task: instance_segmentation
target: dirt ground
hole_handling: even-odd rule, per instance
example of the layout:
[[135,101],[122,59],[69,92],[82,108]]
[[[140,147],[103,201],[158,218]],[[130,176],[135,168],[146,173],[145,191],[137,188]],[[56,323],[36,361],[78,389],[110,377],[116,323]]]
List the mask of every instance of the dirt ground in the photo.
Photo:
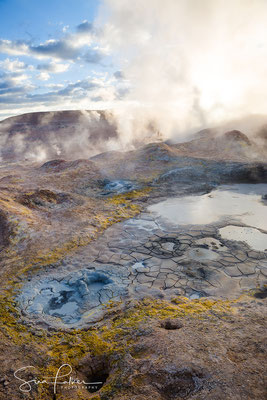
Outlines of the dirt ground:
[[[161,400],[198,399],[223,400],[264,399],[266,395],[266,276],[266,252],[252,254],[244,244],[233,246],[226,242],[232,253],[225,256],[230,264],[222,265],[232,271],[240,261],[239,275],[229,274],[228,279],[245,279],[249,286],[241,285],[234,296],[221,290],[216,293],[216,268],[222,270],[220,266],[207,262],[200,277],[198,264],[180,259],[188,246],[196,245],[194,241],[212,235],[218,239],[216,231],[209,227],[200,234],[189,232],[190,240],[182,233],[173,238],[173,246],[179,242],[180,247],[168,262],[170,235],[155,230],[153,238],[146,239],[147,232],[132,227],[128,233],[124,223],[145,214],[147,206],[167,197],[206,193],[222,183],[267,183],[267,165],[262,161],[251,160],[238,150],[231,160],[219,159],[218,155],[196,157],[194,142],[180,147],[157,143],[126,153],[106,153],[88,160],[65,161],[56,160],[45,163],[15,162],[0,165],[0,358],[0,399],[28,399]],[[114,275],[115,265],[120,285],[130,287],[130,295],[99,302],[105,305],[105,312],[93,323],[67,327],[55,316],[51,320],[30,313],[19,304],[17,297],[29,283],[48,278],[60,273],[66,276],[87,269]],[[214,280],[209,279],[214,290],[210,295],[190,298],[189,283],[193,289],[203,284],[207,272]],[[149,269],[137,276],[123,272],[139,262],[147,251]],[[68,383],[53,385],[55,375],[64,363]],[[168,292],[168,282],[172,281],[179,270],[179,285]],[[167,250],[155,255],[159,241],[158,236]],[[150,291],[150,282],[156,279],[159,283],[156,292]],[[241,260],[233,260],[233,254],[244,256]],[[249,145],[244,138],[233,138]],[[50,383],[43,381],[49,377]]]

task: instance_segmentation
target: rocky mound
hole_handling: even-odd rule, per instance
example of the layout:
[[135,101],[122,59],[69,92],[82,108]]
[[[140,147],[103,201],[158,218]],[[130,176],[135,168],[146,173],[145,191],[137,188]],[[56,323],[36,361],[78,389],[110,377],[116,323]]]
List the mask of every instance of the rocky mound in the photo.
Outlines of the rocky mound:
[[111,113],[102,111],[59,111],[57,112],[43,112],[31,113],[9,118],[0,122],[0,134],[1,142],[0,157],[4,160],[25,160],[25,159],[41,161],[47,159],[63,158],[72,159],[76,159],[82,156],[87,157],[97,152],[105,151],[107,143],[112,139],[117,137],[116,126],[112,118]]
[[191,141],[174,145],[175,148],[180,151],[180,153],[186,156],[217,160],[246,161],[246,160],[253,161],[266,161],[265,149],[257,142],[249,139],[245,134],[238,130],[231,130],[219,135],[213,130],[207,130],[200,131],[197,138]]
[[80,159],[73,161],[67,161],[60,159],[56,159],[47,162],[43,164],[39,169],[43,172],[49,172],[51,173],[56,172],[60,172],[65,170],[78,169],[87,169],[87,170],[92,172],[93,173],[97,173],[99,172],[97,168],[93,162],[85,159]]
[[267,182],[267,170],[265,153],[262,150],[262,155],[255,159],[255,144],[248,139],[246,135],[238,131],[227,132],[220,137],[212,139],[205,134],[210,131],[206,131],[201,137],[190,142],[186,142],[181,144],[151,143],[134,150],[126,152],[108,152],[92,157],[91,160],[109,177],[113,179],[138,179],[144,176],[156,175],[154,182],[161,183],[166,181],[179,182],[207,181],[219,183],[234,182]]
[[50,190],[44,189],[40,189],[33,192],[23,194],[18,197],[18,201],[22,204],[30,208],[40,208],[38,207],[51,208],[64,205],[64,206],[71,204],[72,200],[70,195],[65,193],[56,193]]

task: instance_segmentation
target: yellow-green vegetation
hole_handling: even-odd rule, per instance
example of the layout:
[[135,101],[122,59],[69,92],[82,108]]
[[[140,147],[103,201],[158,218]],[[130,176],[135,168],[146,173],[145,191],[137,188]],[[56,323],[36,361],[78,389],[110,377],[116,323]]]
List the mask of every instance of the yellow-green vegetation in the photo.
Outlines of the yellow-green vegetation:
[[[231,306],[234,301],[213,300],[205,299],[192,300],[182,297],[176,297],[170,302],[160,300],[146,299],[142,301],[136,301],[125,311],[120,310],[120,304],[115,302],[108,304],[106,323],[97,328],[93,327],[87,330],[74,329],[67,332],[62,331],[50,332],[34,327],[35,331],[23,324],[16,306],[13,288],[0,297],[0,328],[6,341],[10,343],[10,348],[15,345],[19,347],[26,343],[31,346],[31,353],[35,354],[40,376],[53,376],[62,363],[69,363],[73,368],[78,367],[80,360],[88,353],[92,356],[104,355],[111,360],[113,355],[118,354],[122,357],[125,352],[131,350],[131,345],[136,342],[136,334],[140,328],[147,326],[153,321],[167,318],[195,318],[208,317],[214,314],[223,316],[232,312]],[[38,385],[38,399],[44,399],[47,394],[45,385]],[[103,396],[114,391],[113,380],[101,390]]]
[[223,314],[232,312],[231,304],[235,301],[200,299],[190,300],[181,296],[175,298],[170,302],[162,300],[146,299],[137,303],[112,321],[111,329],[107,326],[102,327],[102,337],[106,340],[114,341],[118,338],[127,336],[129,332],[133,332],[142,324],[150,319],[156,319],[161,320],[167,318],[188,317],[199,317],[204,314],[209,317],[214,312],[223,315]]
[[[91,241],[96,239],[104,230],[113,224],[135,216],[141,211],[141,206],[135,202],[147,196],[151,188],[147,188],[140,190],[135,190],[131,192],[119,195],[115,195],[107,200],[101,200],[107,207],[103,212],[90,216],[90,220],[89,224],[92,228],[90,233],[77,234],[71,237],[63,243],[49,249],[45,248],[45,240],[44,243],[44,249],[32,251],[23,254],[24,263],[21,259],[19,263],[16,252],[16,245],[19,241],[21,237],[25,237],[25,223],[30,226],[38,222],[37,216],[30,210],[26,207],[12,200],[6,201],[4,209],[9,211],[9,220],[12,225],[12,234],[10,238],[10,246],[6,247],[3,254],[14,260],[13,265],[13,273],[22,275],[29,271],[36,272],[43,266],[55,263],[63,259],[66,255],[74,252],[80,247],[88,245]],[[42,223],[40,220],[38,226]],[[12,214],[15,209],[16,213]]]
[[97,215],[96,217],[99,223],[100,229],[105,229],[109,226],[117,222],[119,222],[125,219],[131,218],[138,214],[141,210],[141,206],[139,204],[135,204],[134,201],[139,200],[143,198],[148,196],[148,195],[152,188],[145,188],[141,190],[134,190],[130,192],[121,194],[115,195],[108,199],[107,201],[110,205],[115,206],[115,211],[114,209],[109,217],[105,217],[102,215]]
[[38,264],[39,266],[54,263],[58,261],[68,254],[74,251],[79,247],[87,245],[107,228],[115,223],[119,222],[126,219],[131,218],[140,213],[141,207],[133,202],[133,201],[141,198],[145,196],[149,193],[150,189],[149,188],[137,191],[134,191],[120,195],[116,195],[106,201],[113,206],[108,213],[97,214],[94,218],[95,231],[93,235],[78,235],[72,238],[62,246],[58,246],[51,250],[42,252],[34,256],[31,261],[23,271],[24,272],[28,271],[33,266]]
[[12,213],[12,215],[20,217],[23,217],[27,222],[31,222],[32,220],[32,212],[28,208],[23,205],[20,204],[13,199],[9,196],[5,195],[5,197],[1,196],[0,201],[0,205],[1,209],[7,213]]
[[149,193],[151,190],[151,188],[147,187],[139,190],[134,190],[130,192],[125,193],[112,196],[108,201],[112,203],[113,204],[119,205],[124,204],[128,204],[133,200],[134,200],[146,197]]
[[[51,332],[36,327],[32,328],[24,324],[15,301],[16,290],[22,285],[16,281],[17,274],[26,277],[26,273],[37,271],[39,267],[57,262],[67,254],[88,243],[111,224],[133,216],[140,212],[140,205],[134,202],[146,196],[151,189],[147,188],[111,197],[105,201],[109,205],[106,217],[103,212],[95,217],[97,223],[93,234],[81,237],[76,237],[49,251],[44,251],[32,257],[25,267],[20,261],[12,268],[13,279],[11,276],[7,289],[2,291],[0,298],[0,328],[4,342],[8,344],[11,349],[15,347],[23,355],[25,343],[31,348],[31,352],[34,356],[40,376],[54,376],[59,366],[68,362],[73,368],[78,367],[81,360],[88,353],[95,357],[104,355],[110,360],[116,355],[123,356],[136,341],[136,332],[154,320],[160,320],[168,317],[195,318],[217,314],[224,315],[232,311],[231,302],[210,300],[206,299],[190,300],[180,297],[174,298],[171,302],[147,299],[139,302],[132,303],[126,311],[122,311],[120,304],[110,302],[107,306],[107,315],[105,323],[97,328],[93,327],[87,330],[74,329],[66,332],[62,330]],[[101,389],[102,396],[91,396],[96,400],[102,398],[108,398],[114,393],[115,387],[114,383],[119,373],[118,371],[112,378],[110,382]],[[39,385],[36,399],[41,400],[49,398],[48,388],[44,385]],[[90,395],[77,394],[76,399],[84,399]],[[60,396],[56,398],[60,400]]]

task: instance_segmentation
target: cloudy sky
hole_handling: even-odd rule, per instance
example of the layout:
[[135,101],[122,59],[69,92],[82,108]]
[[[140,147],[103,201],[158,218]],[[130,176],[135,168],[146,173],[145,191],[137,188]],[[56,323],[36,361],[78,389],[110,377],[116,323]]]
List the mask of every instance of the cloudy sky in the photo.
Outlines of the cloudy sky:
[[94,25],[98,10],[99,4],[98,0],[48,0],[44,1],[34,0],[0,0],[0,120],[7,116],[32,111],[63,109],[98,108],[109,107],[109,103],[120,96],[120,74],[113,62],[108,46],[101,43],[101,29]]
[[25,112],[70,109],[99,109],[116,107],[120,130],[131,135],[142,132],[152,126],[169,136],[253,113],[267,113],[267,0],[261,0],[53,0],[0,0],[0,119]]

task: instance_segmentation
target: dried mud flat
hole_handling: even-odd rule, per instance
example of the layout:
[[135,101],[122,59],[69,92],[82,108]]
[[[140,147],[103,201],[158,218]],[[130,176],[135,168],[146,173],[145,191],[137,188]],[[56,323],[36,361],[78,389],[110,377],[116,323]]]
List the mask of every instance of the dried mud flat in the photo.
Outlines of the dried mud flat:
[[[236,161],[189,157],[173,146],[158,142],[128,153],[106,153],[88,160],[65,161],[56,159],[43,164],[18,162],[1,164],[0,175],[1,337],[0,346],[1,375],[0,398],[25,399],[168,399],[258,399],[265,397],[264,373],[266,369],[266,302],[267,254],[264,242],[267,235],[266,221],[267,165],[262,161],[240,160]],[[53,393],[53,385],[32,383],[30,391],[24,393],[19,389],[20,381],[13,376],[19,368],[32,365],[35,369],[23,371],[23,378],[28,380],[54,376],[63,363],[72,365],[72,375],[84,382],[103,382],[92,387],[85,385],[58,385],[57,394]],[[243,229],[241,240],[230,239],[224,232],[230,227]],[[223,209],[211,209],[223,192],[229,198]],[[250,238],[257,234],[252,242],[245,239],[246,229],[250,229]],[[201,202],[207,203],[207,208],[197,208]],[[240,204],[239,213],[233,209]]]

